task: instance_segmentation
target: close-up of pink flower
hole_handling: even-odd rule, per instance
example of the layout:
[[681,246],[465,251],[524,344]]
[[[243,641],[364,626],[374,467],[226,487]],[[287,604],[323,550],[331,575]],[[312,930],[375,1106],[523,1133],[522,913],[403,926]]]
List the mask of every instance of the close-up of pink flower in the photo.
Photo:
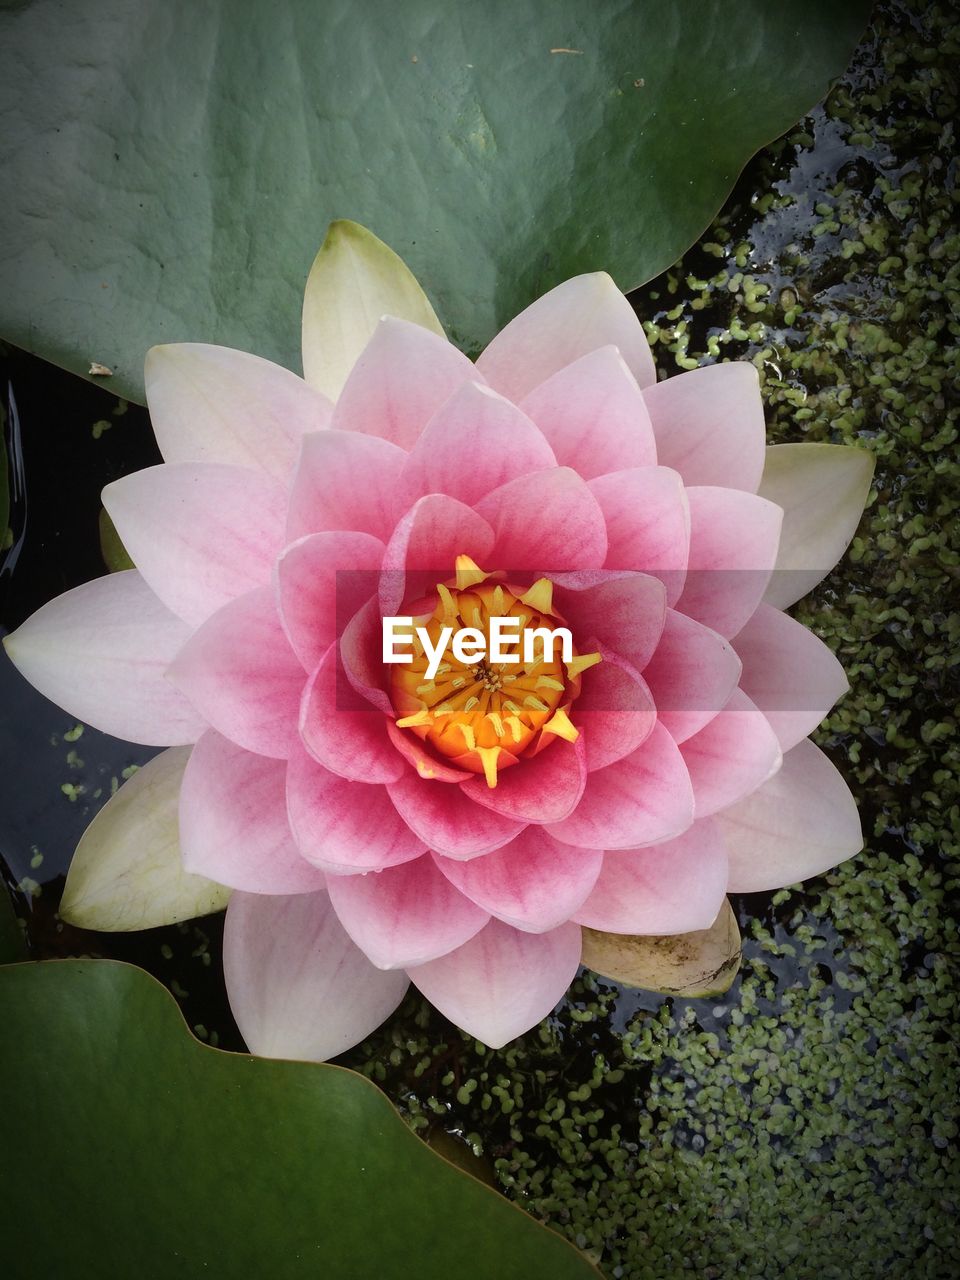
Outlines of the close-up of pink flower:
[[[411,982],[450,1021],[495,1048],[541,1022],[563,996],[581,965],[581,928],[646,937],[709,930],[729,893],[775,889],[824,873],[862,847],[855,802],[836,767],[808,738],[848,686],[831,649],[784,611],[824,577],[849,545],[869,491],[873,459],[861,449],[821,444],[766,445],[758,369],[746,361],[708,365],[659,381],[640,319],[607,274],[578,275],[546,293],[499,331],[474,363],[446,339],[425,296],[398,258],[361,227],[336,222],[309,276],[303,314],[303,377],[243,351],[190,343],[155,346],[146,359],[146,395],[163,462],[107,485],[102,501],[136,567],[91,581],[47,603],[4,642],[20,673],[73,716],[120,738],[165,749],[118,790],[83,837],[68,879],[62,914],[83,926],[132,930],[226,908],[224,970],[232,1012],[252,1053],[324,1060],[361,1041],[397,1007]],[[462,660],[446,649],[432,671],[421,640],[406,663],[383,662],[383,618],[411,618],[429,639],[470,626],[489,637],[492,617],[513,618],[517,635],[566,628],[573,648],[548,653],[542,633],[525,661]]]

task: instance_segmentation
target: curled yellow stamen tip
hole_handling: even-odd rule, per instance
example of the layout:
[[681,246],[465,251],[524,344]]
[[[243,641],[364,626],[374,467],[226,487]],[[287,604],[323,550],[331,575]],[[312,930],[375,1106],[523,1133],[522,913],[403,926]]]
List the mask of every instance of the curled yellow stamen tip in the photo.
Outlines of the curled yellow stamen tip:
[[543,725],[543,733],[550,733],[571,742],[576,741],[579,736],[579,730],[571,723],[564,708],[559,708],[550,720]]
[[466,744],[468,750],[472,751],[476,749],[476,744],[474,731],[472,726],[464,724],[459,726],[462,735]]
[[483,571],[479,567],[468,555],[458,555],[455,562],[456,572],[456,586],[460,591],[483,582],[489,575]]
[[475,696],[471,696],[464,704],[463,711],[468,714],[471,711],[477,706],[479,705],[479,699]]
[[476,748],[481,759],[487,784],[490,789],[496,788],[498,779],[497,762],[501,750],[499,746],[485,748]]
[[414,714],[397,720],[395,725],[399,728],[430,726],[433,722],[433,715],[427,708],[423,708]]
[[551,613],[553,606],[553,584],[548,578],[541,578],[534,583],[525,594],[520,597],[521,601],[542,613]]
[[597,652],[595,653],[580,655],[565,663],[568,676],[571,680],[574,679],[584,671],[597,664],[602,660],[601,654]]
[[531,694],[524,698],[524,705],[538,712],[545,712],[549,710],[548,705],[534,695]]

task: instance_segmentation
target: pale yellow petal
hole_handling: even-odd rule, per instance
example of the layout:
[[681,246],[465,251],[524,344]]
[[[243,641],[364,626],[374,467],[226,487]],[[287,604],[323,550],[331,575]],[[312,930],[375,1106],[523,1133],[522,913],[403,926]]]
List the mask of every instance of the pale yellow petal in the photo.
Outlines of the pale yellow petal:
[[139,930],[177,922],[223,910],[231,893],[228,888],[183,870],[180,852],[178,815],[180,784],[192,747],[173,747],[159,754],[131,776],[97,815],[80,840],[69,870],[60,910],[61,918],[78,927],[110,932]]
[[388,315],[412,322],[443,336],[443,329],[423,289],[400,257],[367,229],[349,220],[333,221],[310,270],[304,295],[302,326],[303,365],[305,381],[335,401],[348,374],[383,316]]

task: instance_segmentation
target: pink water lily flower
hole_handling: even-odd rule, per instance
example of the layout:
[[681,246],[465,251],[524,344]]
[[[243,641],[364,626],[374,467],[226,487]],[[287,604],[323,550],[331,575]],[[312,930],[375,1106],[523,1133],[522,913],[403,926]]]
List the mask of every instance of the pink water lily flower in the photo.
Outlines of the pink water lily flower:
[[[655,936],[709,928],[729,891],[773,889],[825,871],[862,847],[858,813],[841,775],[808,736],[847,686],[831,650],[782,610],[829,571],[851,538],[868,492],[873,462],[864,451],[818,444],[767,448],[757,372],[748,362],[711,365],[658,382],[641,324],[608,275],[571,278],[519,314],[473,363],[446,340],[425,296],[399,259],[361,227],[334,224],[308,281],[303,326],[305,378],[241,351],[191,344],[155,347],[147,358],[147,399],[164,463],[108,484],[102,498],[137,568],[92,581],[48,603],[6,641],[20,672],[73,715],[122,738],[167,748],[120,789],[85,834],[72,866],[62,909],[76,924],[136,929],[228,906],[223,957],[230,1004],[252,1052],[324,1059],[358,1042],[395,1009],[411,982],[456,1025],[497,1047],[541,1021],[563,995],[581,963],[581,928]],[[446,658],[430,679],[422,648],[406,666],[383,664],[381,618],[413,616],[434,636],[444,624],[489,630],[491,616],[571,631],[573,651],[510,666]]]

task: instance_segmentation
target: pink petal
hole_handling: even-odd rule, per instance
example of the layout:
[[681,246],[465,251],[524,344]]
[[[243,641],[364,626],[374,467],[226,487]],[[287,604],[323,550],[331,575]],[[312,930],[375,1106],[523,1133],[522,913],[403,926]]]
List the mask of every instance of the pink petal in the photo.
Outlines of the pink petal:
[[146,393],[154,432],[166,463],[218,462],[263,470],[286,483],[298,459],[302,434],[327,428],[332,408],[328,399],[289,371],[257,356],[219,346],[186,343],[155,346],[147,354],[145,366]]
[[650,414],[660,463],[679,471],[687,485],[713,485],[756,492],[764,466],[765,450],[765,422],[758,375],[753,365],[743,360],[696,368],[648,387],[643,394]]
[[582,687],[573,709],[573,719],[584,740],[587,769],[592,772],[631,754],[645,741],[652,731],[657,718],[655,705],[647,685],[634,668],[609,650],[604,649],[601,663],[587,671],[582,678]]
[[784,755],[782,769],[759,789],[716,817],[727,844],[730,861],[729,889],[734,892],[751,892],[773,889],[800,882],[832,868],[858,852],[864,846],[857,806],[843,778],[827,757],[807,738]]
[[384,317],[351,371],[334,408],[332,426],[342,430],[366,433],[386,440],[406,450],[412,448],[429,419],[464,381],[478,379],[474,365],[451,344],[417,324],[391,317]]
[[394,713],[391,701],[385,690],[386,669],[382,660],[382,635],[381,618],[378,601],[371,598],[348,622],[340,639],[341,659],[346,676],[353,689],[377,709],[392,717]]
[[648,575],[602,570],[597,581],[577,585],[565,583],[556,593],[555,600],[562,615],[572,629],[579,648],[589,648],[595,641],[621,655],[640,672],[647,666],[660,640],[666,616],[665,587],[659,579]]
[[385,544],[368,534],[357,532],[329,531],[309,535],[290,545],[279,558],[275,569],[278,604],[282,622],[291,645],[306,670],[313,671],[327,649],[357,612],[377,591]]
[[606,272],[577,276],[560,284],[524,310],[496,336],[477,360],[477,368],[493,388],[517,403],[559,370],[598,348],[614,345],[642,388],[654,383],[656,377],[652,358],[642,326],[629,303]]
[[543,933],[558,927],[572,916],[589,895],[599,873],[603,857],[603,852],[560,844],[539,827],[529,826],[501,849],[465,862],[432,855],[441,871],[456,887],[486,911],[518,929],[534,933]]
[[704,728],[683,743],[681,750],[694,790],[695,812],[698,819],[717,812],[754,791],[780,768],[782,757],[777,738],[765,717],[741,690],[736,689],[724,707]]
[[167,675],[181,689],[210,725],[237,744],[262,755],[285,759],[296,744],[298,710],[305,679],[303,668],[292,651],[281,626],[271,587],[260,587],[224,606],[197,630],[177,656]]
[[783,514],[782,509],[765,499],[740,490],[711,487],[692,487],[687,489],[691,521],[690,549],[687,578],[677,609],[725,636],[733,636],[740,630],[761,602],[775,564]]
[[549,932],[536,934],[518,931],[494,918],[476,935],[456,951],[408,971],[412,981],[436,1008],[463,1030],[496,1050],[539,1023],[557,1005],[575,976],[580,962],[581,941],[579,927],[568,922]]
[[344,928],[366,955],[381,969],[397,969],[425,963],[456,949],[477,933],[489,919],[489,914],[456,889],[428,856],[372,875],[330,877],[331,900]]
[[353,530],[368,533],[386,542],[394,527],[398,480],[407,456],[402,449],[376,437],[352,432],[331,430],[306,436],[293,480],[286,520],[286,540],[292,541],[311,533],[333,530]]
[[294,838],[304,858],[334,876],[380,870],[410,861],[425,852],[426,845],[415,836],[394,808],[383,786],[346,780],[319,765],[302,749],[291,755],[287,770],[287,811]]
[[590,488],[604,515],[608,541],[605,568],[638,571],[657,576],[666,587],[668,605],[673,605],[682,592],[690,544],[690,524],[684,488],[679,474],[664,467],[647,467],[605,475],[590,481]]
[[607,549],[607,539],[601,510],[584,481],[570,468],[555,468],[516,479],[492,491],[476,504],[477,513],[490,523],[495,535],[494,560],[498,569],[542,571],[601,568]]
[[287,821],[285,787],[286,763],[248,752],[210,729],[200,738],[187,763],[181,788],[179,815],[181,849],[185,869],[235,889],[268,894],[311,893],[325,887],[325,876],[300,855]]
[[381,610],[385,616],[396,616],[402,600],[416,599],[428,588],[453,576],[457,555],[466,554],[479,564],[487,563],[493,546],[493,531],[487,521],[468,506],[444,494],[432,494],[419,499],[399,521],[388,543],[384,557],[380,591]]
[[367,783],[384,783],[396,781],[406,771],[403,761],[387,738],[385,716],[365,702],[350,685],[339,657],[338,645],[334,644],[328,650],[304,689],[300,707],[299,726],[302,743],[313,757],[328,769],[345,779]]
[[560,821],[572,812],[582,797],[586,779],[583,743],[579,739],[574,743],[558,740],[535,756],[522,759],[517,766],[501,771],[496,788],[489,788],[484,778],[477,776],[462,784],[462,791],[474,801],[491,810],[524,823],[543,823]]
[[106,485],[101,498],[126,548],[147,583],[174,613],[196,626],[230,601],[269,580],[273,562],[282,545],[286,495],[277,481],[263,472],[212,463],[178,463],[146,468]]
[[402,778],[388,787],[390,797],[397,810],[414,832],[432,850],[456,859],[467,859],[488,853],[512,840],[523,828],[524,823],[479,806],[458,788],[442,781],[425,780],[410,772],[405,772]]
[[505,482],[538,470],[556,466],[556,458],[543,435],[528,417],[506,399],[479,383],[470,382],[462,385],[430,420],[408,457],[401,481],[401,492],[406,505],[429,493],[445,493],[469,505]]
[[46,603],[3,641],[8,655],[21,674],[44,695],[78,719],[116,737],[149,745],[179,745],[195,741],[206,726],[203,718],[165,677],[166,668],[190,635],[190,628],[160,602],[137,571],[125,571],[90,581]]
[[607,849],[634,848],[661,842],[685,831],[693,823],[694,807],[692,787],[679,750],[668,733],[658,724],[644,743],[630,755],[589,775],[583,798],[571,816],[546,828],[558,841],[583,847]]
[[582,925],[608,932],[647,936],[685,933],[710,928],[720,910],[727,887],[728,863],[726,848],[717,825],[710,819],[698,821],[676,839],[643,849],[622,850],[604,853],[602,869],[593,891],[573,917]]
[[777,736],[783,751],[789,750],[815,729],[849,688],[843,668],[831,650],[814,633],[779,610],[762,603],[734,640],[734,647],[743,665],[740,687],[763,712]]
[[680,613],[668,609],[660,642],[654,655],[643,671],[643,678],[651,690],[657,709],[659,722],[668,729],[676,742],[681,743],[696,733],[720,711],[737,685],[742,666],[731,644],[715,632]]
[[258,1056],[320,1061],[336,1056],[364,1039],[391,1014],[403,998],[408,985],[405,973],[378,971],[349,938],[338,919],[326,892],[285,897],[235,893],[229,904],[224,932],[224,973],[231,1009],[249,1050]]
[[616,347],[607,346],[588,353],[548,378],[525,397],[519,406],[543,431],[561,466],[570,466],[586,479],[610,472],[655,465],[657,461],[656,445],[644,395]]

